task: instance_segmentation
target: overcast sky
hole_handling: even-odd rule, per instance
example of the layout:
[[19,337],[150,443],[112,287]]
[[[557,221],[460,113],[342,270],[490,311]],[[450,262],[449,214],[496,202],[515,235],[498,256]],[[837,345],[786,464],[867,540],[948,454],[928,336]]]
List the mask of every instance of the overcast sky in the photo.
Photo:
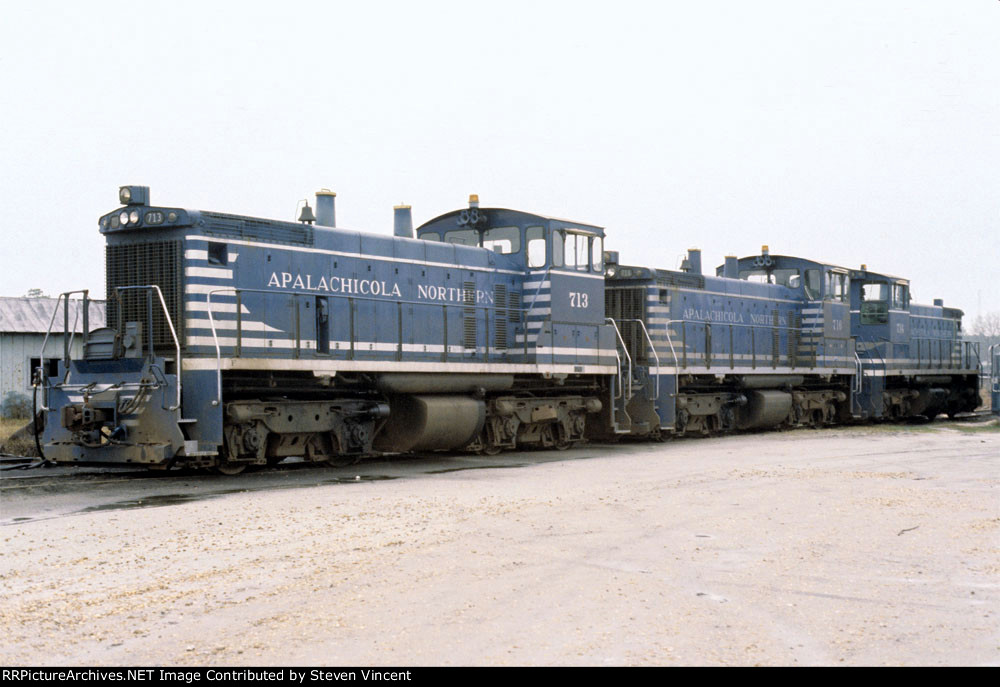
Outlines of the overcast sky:
[[325,186],[337,191],[338,226],[391,234],[393,204],[410,203],[416,224],[466,204],[468,193],[479,193],[483,205],[511,207],[602,225],[623,262],[675,269],[686,248],[701,247],[707,272],[728,254],[751,255],[766,243],[775,252],[906,276],[919,303],[941,298],[969,315],[1000,310],[1000,8],[998,0],[764,0],[565,2],[202,2],[26,2],[5,4],[0,32],[0,225],[7,243],[0,259],[0,296],[84,288],[104,296],[104,248],[95,219],[116,207],[119,184],[149,184],[153,203],[278,218],[293,219],[296,202]]

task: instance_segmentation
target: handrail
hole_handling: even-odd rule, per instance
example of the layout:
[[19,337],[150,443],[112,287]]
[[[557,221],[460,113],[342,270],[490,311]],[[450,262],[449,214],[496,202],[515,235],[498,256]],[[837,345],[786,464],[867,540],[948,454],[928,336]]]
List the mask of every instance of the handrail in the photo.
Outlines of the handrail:
[[990,362],[990,371],[991,393],[1000,392],[1000,369],[998,369],[998,363],[1000,363],[1000,355],[993,353],[994,349],[1000,349],[1000,343],[989,346],[987,353],[987,357]]
[[[176,399],[176,405],[168,408],[169,412],[181,408],[182,384],[182,366],[181,349],[174,325],[161,290],[158,285],[152,284],[150,285],[142,285],[115,287],[116,295],[120,296],[120,292],[131,290],[155,290],[161,305],[164,315],[175,345],[176,361],[176,380],[177,384]],[[152,338],[153,332],[152,313],[150,308],[149,315],[149,338],[151,351],[153,346]],[[123,309],[118,308],[119,318]]]
[[618,395],[613,395],[614,399],[622,398],[624,394],[624,390],[620,381],[622,376],[621,369],[621,357],[619,354],[616,345],[614,353],[616,360],[616,367],[619,391]]
[[658,354],[646,327],[644,322],[640,319],[636,318],[623,318],[618,321],[625,322],[635,322],[639,323],[650,350],[652,353],[656,363],[657,373],[655,376],[655,384],[656,398],[659,398],[659,375],[660,360]]
[[[44,338],[40,349],[39,356],[40,365],[44,366],[45,355],[44,354],[59,307],[59,303],[63,303],[64,317],[64,366],[65,370],[63,379],[61,383],[65,384],[69,375],[69,352],[72,340],[67,343],[66,338],[67,333],[65,330],[68,326],[68,310],[69,296],[78,293],[85,295],[82,302],[86,303],[89,290],[75,290],[61,293],[58,298],[58,305],[54,309]],[[48,391],[49,385],[48,376],[43,374],[42,377],[45,381],[42,387],[43,391],[41,411],[49,411],[48,405]],[[79,311],[74,321],[74,334],[79,315]]]
[[[632,396],[632,360],[617,325],[616,321],[612,318],[605,318],[605,322],[611,324],[614,328],[616,335],[628,362],[628,373],[627,377],[628,381],[628,392],[624,399],[629,400]],[[623,394],[624,392],[624,385],[623,387]]]
[[[879,345],[883,343],[891,345],[891,341],[883,337],[870,337],[867,339],[861,338],[862,343],[869,343],[873,344],[872,348],[864,350],[869,351],[873,351],[878,357],[878,362],[882,367],[883,373],[888,372],[888,367],[884,357],[878,349]],[[868,356],[873,363],[876,362],[871,356]]]
[[857,394],[860,394],[863,388],[862,380],[863,382],[863,365],[856,349],[852,352],[854,353],[856,370],[855,380],[852,381],[852,391]]
[[667,325],[666,332],[667,338],[667,342],[674,360],[674,366],[675,370],[679,367],[679,363],[676,352],[673,345],[672,338],[670,334],[670,330],[669,325],[679,322],[683,322],[686,320],[668,320],[665,324]]
[[[530,307],[515,308],[511,307],[486,306],[461,302],[433,302],[398,299],[388,299],[370,296],[336,293],[323,293],[320,297],[343,298],[352,303],[357,300],[388,304],[396,304],[400,308],[404,305],[411,305],[429,307],[441,307],[445,313],[444,326],[445,330],[444,361],[447,361],[448,348],[447,337],[447,307],[478,311],[485,313],[485,357],[488,362],[490,344],[489,312],[503,312],[507,318],[513,311],[519,314],[517,324],[525,324]],[[228,293],[237,296],[237,322],[241,319],[242,293],[279,294],[294,297],[318,297],[316,292],[288,291],[277,292],[272,289],[262,289],[231,287],[223,287],[209,291],[206,295],[207,311],[217,358],[217,397],[212,401],[212,405],[218,405],[222,398],[221,365],[221,348],[212,308],[212,298],[213,294]],[[397,344],[397,356],[402,356],[402,327],[400,318],[399,323],[399,340]],[[351,351],[354,351],[353,327],[350,335]],[[526,351],[528,333],[526,325],[524,331]],[[240,342],[242,333],[238,324],[237,337]],[[353,319],[354,311],[352,304],[350,313]],[[506,350],[513,350],[509,345]]]
[[528,310],[532,309],[540,293],[541,287],[545,280],[545,278],[550,276],[551,265],[548,265],[537,287],[536,288],[530,304],[528,306]]
[[[883,374],[886,370],[884,361],[876,349],[868,348],[861,348],[865,355],[865,359],[874,365],[877,361],[869,354],[871,350],[875,350],[875,353],[880,356],[880,361],[883,367]],[[877,415],[878,412],[875,406],[875,399],[870,393],[868,400],[870,409],[873,415]],[[862,362],[859,371],[859,379],[858,384],[859,390],[863,390],[864,365]],[[857,343],[858,339],[856,337],[855,342],[855,354],[856,358],[860,363],[860,358],[858,355]],[[866,343],[864,339],[860,339],[862,343]],[[877,347],[874,341],[867,342],[872,343]],[[859,404],[859,409],[863,409],[860,403]]]
[[[72,350],[76,332],[76,327],[79,322],[81,309],[84,312],[83,325],[84,330],[82,338],[85,352],[86,341],[89,336],[89,319],[88,314],[89,306],[88,291],[85,289],[80,309],[75,313],[73,325],[71,329],[68,343],[65,343],[65,330],[64,333],[64,353],[68,362],[69,355]],[[64,331],[68,326],[68,307],[64,307]],[[68,363],[66,364],[68,376]]]
[[[220,289],[209,291],[206,298],[208,315],[217,357],[217,397],[211,401],[212,406],[218,406],[222,398],[221,369],[221,350],[216,330],[211,303],[211,298],[214,293],[218,293],[230,291],[237,295],[241,291],[233,287],[226,287]],[[238,342],[242,341],[239,328],[237,331]],[[239,316],[240,308],[240,299],[238,299],[237,313]]]
[[[720,322],[712,322],[703,320],[683,319],[673,319],[665,321],[667,341],[674,359],[674,367],[677,368],[681,366],[675,350],[670,331],[670,325],[680,323],[683,327],[688,323],[703,325],[707,328],[714,326],[741,327],[748,328],[753,332],[759,329],[772,330],[784,330],[790,332],[802,332],[807,329],[800,326],[755,324]],[[731,346],[730,353],[730,369],[735,367],[732,361],[733,350]],[[751,352],[756,360],[756,346],[753,342]],[[781,359],[781,354],[778,350],[776,358]],[[791,367],[791,357],[789,353],[789,363]],[[686,361],[682,367],[687,368]],[[774,357],[775,351],[770,353]],[[725,363],[721,367],[725,369]],[[816,358],[814,352],[814,363]]]
[[856,397],[860,396],[863,390],[863,376],[864,372],[863,365],[855,347],[853,352],[855,359],[855,378],[851,384],[851,412],[853,416],[855,402],[860,412],[862,408],[861,404]]
[[[974,351],[976,358],[976,368],[982,370],[982,360],[980,356],[980,342],[976,341],[961,341],[965,348],[963,363],[968,364],[971,360],[971,356],[969,355],[969,351]],[[968,370],[972,368],[964,368]]]

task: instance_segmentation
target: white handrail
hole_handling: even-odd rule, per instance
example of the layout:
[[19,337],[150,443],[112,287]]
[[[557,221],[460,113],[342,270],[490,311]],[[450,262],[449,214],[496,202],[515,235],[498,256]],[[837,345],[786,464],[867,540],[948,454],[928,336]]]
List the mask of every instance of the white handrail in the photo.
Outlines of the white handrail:
[[[60,294],[57,300],[57,305],[54,309],[39,353],[39,359],[40,365],[44,366],[45,357],[44,352],[47,345],[55,318],[59,310],[59,303],[63,304],[64,318],[68,320],[68,310],[69,296],[78,293],[87,295],[90,290],[75,290]],[[43,375],[45,382],[42,386],[43,392],[41,410],[46,412],[51,410],[48,406],[48,391],[49,385],[47,375]],[[72,345],[72,337],[68,347],[64,345],[64,364],[66,368],[62,384],[67,382],[70,368],[69,361],[65,356],[65,351],[69,349]],[[76,324],[79,318],[79,311],[77,311],[77,315],[74,321],[73,329],[75,335],[75,330]],[[67,332],[63,331],[64,343]]]
[[1000,356],[998,356],[993,353],[994,349],[1000,349],[1000,344],[993,344],[988,348],[987,357],[990,362],[991,393],[1000,392],[1000,370],[998,367],[997,363],[1000,363]]
[[215,344],[217,360],[217,398],[211,402],[213,406],[218,406],[221,402],[222,395],[221,372],[221,351],[214,320],[211,302],[212,294],[219,293],[231,292],[235,295],[240,291],[234,287],[228,287],[226,288],[216,289],[208,292],[206,300],[207,304],[207,310],[214,343]]
[[612,324],[619,342],[628,362],[628,392],[624,399],[629,400],[632,396],[632,360],[629,354],[626,346],[618,328],[616,321],[612,318],[606,318],[606,323]]
[[[156,292],[175,345],[177,390],[176,395],[177,398],[176,405],[168,408],[169,412],[181,408],[181,398],[182,390],[181,386],[182,378],[182,366],[181,351],[179,342],[174,325],[161,290],[158,285],[152,284],[151,285],[135,286],[116,287],[117,292],[129,290],[141,290],[152,289]],[[153,334],[152,327],[153,323],[149,321],[149,336],[151,341]]]
[[[631,318],[619,320],[623,322],[636,322],[640,325],[650,350],[651,351],[656,362],[655,388],[656,392],[656,398],[659,398],[659,375],[660,361],[658,354],[646,327],[644,322],[640,319],[636,318]],[[669,340],[669,331],[668,333],[668,342]]]

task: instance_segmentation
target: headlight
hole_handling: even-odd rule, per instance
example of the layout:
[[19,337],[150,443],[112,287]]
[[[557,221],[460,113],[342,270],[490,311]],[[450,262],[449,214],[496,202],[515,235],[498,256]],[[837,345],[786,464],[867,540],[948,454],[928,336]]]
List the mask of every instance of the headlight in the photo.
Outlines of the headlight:
[[121,225],[127,225],[129,222],[129,214],[126,210],[120,213],[119,218]]
[[611,266],[606,269],[606,276],[610,278],[612,278],[616,275],[617,271],[615,267]]
[[131,200],[132,196],[131,189],[128,187],[121,187],[119,194],[120,202],[123,204],[128,204]]
[[139,221],[139,212],[136,210],[132,210],[129,216],[129,221],[134,224],[137,224]]

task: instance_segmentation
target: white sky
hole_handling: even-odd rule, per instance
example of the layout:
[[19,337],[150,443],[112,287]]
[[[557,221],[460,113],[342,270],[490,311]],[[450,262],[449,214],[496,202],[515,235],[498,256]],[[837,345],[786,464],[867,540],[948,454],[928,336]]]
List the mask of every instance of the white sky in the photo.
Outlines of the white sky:
[[751,255],[766,243],[774,254],[791,254],[908,277],[919,303],[940,297],[969,315],[1000,310],[1000,6],[996,0],[763,0],[567,2],[202,2],[5,2],[0,29],[0,224],[6,242],[0,257],[0,295],[21,295],[34,286],[52,294],[84,286],[103,296],[104,248],[95,219],[116,207],[119,184],[149,184],[153,203],[291,219],[297,202],[325,186],[337,191],[338,226],[391,234],[393,204],[412,203],[415,224],[464,205],[474,191],[486,206],[512,207],[602,225],[623,262],[675,269],[687,247],[701,247],[707,273],[728,254]]

